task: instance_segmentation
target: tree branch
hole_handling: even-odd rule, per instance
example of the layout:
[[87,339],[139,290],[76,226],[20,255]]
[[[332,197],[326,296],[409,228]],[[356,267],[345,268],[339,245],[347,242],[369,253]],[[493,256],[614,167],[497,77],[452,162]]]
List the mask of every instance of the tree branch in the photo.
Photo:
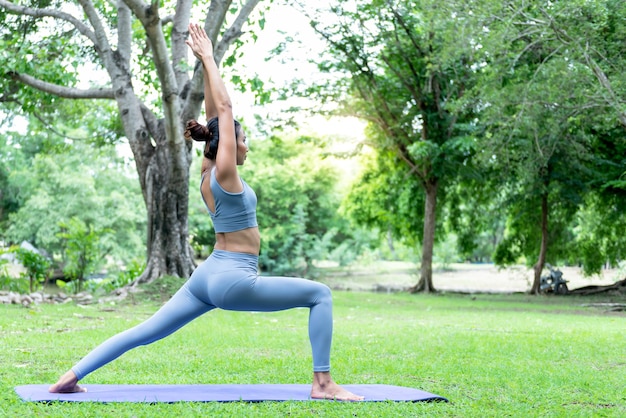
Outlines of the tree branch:
[[[621,110],[621,101],[613,89],[608,77],[588,52],[590,48],[588,44],[584,47],[575,39],[570,36],[565,30],[558,26],[555,20],[544,8],[539,8],[540,12],[546,17],[547,21],[538,21],[543,25],[551,29],[556,36],[556,39],[564,45],[574,44],[582,53],[586,65],[590,68],[600,84],[608,94],[609,97],[605,97],[605,102],[616,110],[619,123],[626,128],[626,113]],[[599,54],[599,52],[594,50],[594,52]],[[603,58],[608,62],[607,58]]]
[[118,17],[118,51],[122,59],[127,67],[130,67],[130,60],[132,48],[132,18],[130,10],[124,3],[123,1],[117,1]]
[[[257,5],[260,0],[247,0],[233,23],[226,31],[220,40],[217,41],[220,27],[217,22],[224,22],[224,17],[227,12],[229,4],[215,1],[211,1],[204,25],[207,34],[212,41],[214,46],[214,58],[218,66],[221,62],[226,52],[234,40],[240,37],[242,33],[241,29],[247,21],[250,14]],[[189,116],[197,113],[203,99],[203,94],[196,94],[190,93],[186,98],[183,114]],[[202,90],[203,80],[202,66],[195,65],[193,76],[190,83],[185,83],[185,89],[194,92]],[[225,6],[221,8],[218,6]]]
[[83,90],[75,88],[70,88],[61,86],[51,83],[45,82],[29,75],[12,72],[9,74],[12,78],[38,90],[48,93],[56,95],[60,97],[75,99],[114,99],[115,97],[112,89],[106,89],[102,88]]
[[600,84],[605,90],[609,96],[605,101],[617,111],[618,119],[621,125],[626,128],[626,114],[620,110],[621,106],[619,104],[620,101],[619,98],[614,91],[610,82],[608,78],[604,72],[591,56],[585,51],[583,51],[583,55],[588,65],[592,70]]
[[105,30],[103,25],[97,12],[93,5],[92,0],[79,0],[79,3],[87,16],[95,32],[95,36],[92,41],[97,49],[102,53],[107,53],[110,49],[109,43],[106,35],[107,31]]
[[[37,120],[39,120],[46,129],[61,138],[74,140],[75,141],[84,141],[86,138],[73,137],[59,131],[51,124],[50,124],[48,119],[41,116],[37,111],[33,111],[32,114]],[[25,106],[21,101],[15,101],[22,106]]]
[[71,23],[80,33],[88,38],[96,45],[96,35],[88,26],[70,14],[54,9],[39,9],[22,6],[17,5],[11,2],[4,0],[0,0],[0,7],[1,7],[13,14],[22,14],[34,17],[36,18],[51,17]]
[[159,138],[160,134],[159,127],[159,123],[158,119],[154,113],[144,104],[140,102],[140,109],[147,128],[152,138]]
[[[185,42],[188,34],[188,27],[190,20],[192,2],[179,0],[177,3],[176,12],[171,20],[172,24],[171,43],[172,66],[174,70],[179,92],[183,101],[188,102],[188,95],[183,95],[183,91],[188,91],[189,74],[187,64],[188,48]],[[165,20],[162,20],[162,25],[165,24]]]
[[217,60],[218,56],[221,59],[234,40],[240,37],[242,33],[241,29],[247,21],[250,14],[259,2],[261,0],[247,0],[237,16],[237,17],[233,23],[225,32],[220,41],[216,46],[214,54]]

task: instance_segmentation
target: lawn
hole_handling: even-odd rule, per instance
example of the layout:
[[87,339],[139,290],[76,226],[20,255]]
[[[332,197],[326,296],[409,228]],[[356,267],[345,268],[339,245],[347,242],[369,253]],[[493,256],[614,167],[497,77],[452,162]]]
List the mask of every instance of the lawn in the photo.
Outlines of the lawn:
[[[333,375],[339,383],[374,383],[414,387],[446,397],[450,403],[345,403],[331,402],[187,403],[165,404],[27,403],[20,400],[12,389],[17,385],[51,383],[91,348],[109,336],[130,327],[150,315],[158,305],[157,301],[79,306],[72,303],[61,305],[38,305],[30,308],[14,305],[0,305],[0,348],[3,359],[0,404],[0,416],[194,417],[199,416],[254,417],[414,417],[626,417],[626,314],[608,313],[587,304],[600,298],[530,296],[522,294],[500,295],[417,295],[335,291],[335,336],[333,344]],[[217,311],[201,317],[165,340],[134,350],[85,378],[82,383],[169,384],[220,383],[310,383],[311,361],[306,329],[307,311],[300,309],[275,313],[248,313]]]

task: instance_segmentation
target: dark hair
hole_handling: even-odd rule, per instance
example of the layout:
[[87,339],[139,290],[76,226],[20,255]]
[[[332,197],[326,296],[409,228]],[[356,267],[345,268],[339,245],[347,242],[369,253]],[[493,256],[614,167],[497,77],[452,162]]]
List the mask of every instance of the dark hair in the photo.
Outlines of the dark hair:
[[[187,122],[184,135],[186,139],[192,139],[201,142],[207,142],[204,151],[204,156],[211,160],[215,160],[219,142],[219,129],[218,118],[215,117],[208,121],[206,126],[199,123],[195,120],[190,120]],[[241,130],[241,124],[236,120],[234,120],[235,134]]]

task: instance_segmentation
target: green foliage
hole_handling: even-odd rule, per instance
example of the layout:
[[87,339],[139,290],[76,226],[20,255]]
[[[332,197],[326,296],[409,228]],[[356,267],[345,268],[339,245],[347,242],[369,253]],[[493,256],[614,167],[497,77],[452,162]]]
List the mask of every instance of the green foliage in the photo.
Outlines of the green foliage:
[[582,263],[584,273],[590,275],[599,273],[606,264],[617,266],[626,256],[626,239],[622,233],[626,228],[626,205],[622,199],[609,199],[598,194],[590,194],[586,199],[585,203],[577,215],[577,223],[575,229],[574,247],[576,260]]
[[260,259],[260,265],[263,271],[271,274],[309,276],[313,275],[313,261],[326,258],[333,249],[345,242],[355,242],[351,228],[338,212],[340,201],[337,186],[339,182],[337,170],[324,158],[322,148],[315,151],[316,147],[309,137],[296,140],[282,140],[274,139],[256,142],[251,149],[252,158],[248,160],[242,171],[242,175],[255,191],[258,198],[257,214],[262,240]]
[[133,260],[124,270],[107,274],[106,276],[101,278],[93,277],[83,281],[77,280],[67,281],[57,280],[56,284],[59,288],[75,294],[81,291],[85,291],[92,295],[97,296],[108,295],[116,290],[132,284],[141,274],[145,268],[145,262],[137,260]]
[[[79,33],[76,28],[69,23],[20,15],[7,15],[3,16],[0,32],[2,39],[2,52],[0,62],[3,74],[0,83],[1,90],[6,93],[5,100],[18,104],[25,113],[44,114],[52,110],[59,102],[58,98],[30,87],[23,86],[13,79],[14,73],[25,73],[44,81],[69,87],[77,85],[81,72],[75,69],[82,68],[87,63],[91,64],[97,62],[94,49],[84,42],[80,36],[73,36]],[[63,2],[54,2],[47,7],[54,8],[62,8]],[[46,7],[46,4],[38,4],[34,7]]]
[[32,292],[37,289],[40,285],[46,281],[50,272],[51,263],[49,259],[37,252],[22,248],[16,248],[14,251],[17,259],[27,271],[21,274],[21,278],[27,278],[29,282],[29,290]]
[[190,234],[190,244],[192,247],[197,258],[204,258],[211,252],[215,243],[215,233],[212,222],[207,217],[206,209],[202,203],[195,205],[190,202],[189,217],[188,222]]
[[494,263],[499,266],[509,266],[518,263],[522,256],[522,252],[520,246],[524,243],[520,243],[521,237],[517,236],[517,240],[511,237],[505,237],[494,250],[493,257]]
[[100,266],[106,254],[105,249],[101,244],[101,236],[111,232],[112,231],[104,229],[96,230],[92,225],[88,225],[76,216],[65,222],[60,222],[61,231],[57,234],[62,240],[62,245],[64,249],[63,261],[64,259],[63,271],[66,277],[72,281],[76,281],[76,290],[78,293],[81,289],[81,284],[89,274],[95,273]]
[[371,251],[375,250],[378,245],[377,233],[371,230],[354,227],[350,236],[346,236],[341,240],[335,239],[338,233],[337,229],[330,230],[322,241],[329,241],[334,240],[340,243],[337,245],[326,244],[321,247],[330,249],[325,259],[337,262],[339,266],[348,266],[360,260],[363,255]]
[[257,214],[263,239],[260,260],[262,270],[276,274],[304,275],[309,268],[317,242],[328,229],[333,218],[332,213],[336,207],[331,199],[332,187],[336,175],[331,168],[314,161],[313,155],[300,155],[304,148],[293,142],[273,141],[257,142],[254,149],[255,161],[248,161],[249,175],[243,174],[256,192],[258,199]]
[[395,158],[387,153],[378,152],[366,156],[362,159],[363,169],[352,185],[342,204],[342,210],[357,224],[376,229],[384,236],[389,231],[401,241],[414,246],[419,243],[422,236],[416,233],[423,224],[424,194],[419,184],[409,180],[410,176],[406,167]]
[[[0,261],[0,289],[18,293],[23,294],[28,293],[30,286],[30,280],[27,278],[22,276],[18,278],[10,276],[7,267],[9,260],[2,258]],[[10,251],[1,251],[0,249],[0,254],[4,254]]]
[[[494,257],[498,263],[511,264],[524,257],[527,264],[534,264],[538,259],[542,237],[541,226],[542,199],[547,201],[547,261],[555,264],[589,262],[589,273],[608,260],[591,260],[600,255],[601,238],[592,234],[577,242],[576,237],[580,217],[577,213],[584,212],[587,195],[623,172],[623,163],[596,151],[610,144],[606,133],[615,128],[617,113],[612,99],[604,100],[608,84],[598,81],[607,76],[612,89],[622,87],[624,70],[614,71],[626,68],[623,54],[615,55],[615,45],[623,45],[623,31],[616,30],[615,20],[625,9],[611,1],[533,2],[514,1],[506,4],[483,2],[476,11],[490,24],[480,37],[481,50],[477,51],[484,61],[475,93],[482,104],[480,119],[486,133],[481,144],[483,161],[499,178],[507,220],[505,239],[499,242]],[[616,155],[615,149],[609,154]]]
[[[7,228],[0,233],[3,239],[9,242],[27,241],[53,255],[59,255],[63,252],[60,223],[76,218],[93,227],[95,231],[114,231],[101,238],[112,258],[123,263],[143,255],[145,251],[145,206],[134,174],[126,162],[116,156],[115,148],[107,147],[95,149],[77,141],[69,150],[48,150],[23,160],[11,169],[8,191],[19,204],[19,209],[9,214]],[[17,148],[18,155],[22,148]],[[90,155],[87,160],[84,155]]]
[[27,278],[21,277],[17,278],[11,277],[8,275],[0,273],[0,289],[21,294],[25,294],[29,292],[30,288],[30,282]]
[[472,262],[490,262],[496,247],[503,238],[505,226],[505,210],[503,202],[506,197],[498,185],[497,174],[485,170],[474,176],[467,176],[448,187],[443,215],[446,230],[456,237],[456,249],[460,259]]

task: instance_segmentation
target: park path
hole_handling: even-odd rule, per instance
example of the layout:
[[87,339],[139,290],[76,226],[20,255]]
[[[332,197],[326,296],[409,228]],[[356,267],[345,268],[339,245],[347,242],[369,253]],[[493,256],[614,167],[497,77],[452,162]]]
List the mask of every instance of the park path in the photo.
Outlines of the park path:
[[[500,269],[492,264],[454,264],[445,269],[435,269],[433,273],[433,286],[440,291],[509,293],[520,292],[525,292],[529,290],[533,279],[533,271],[523,266],[512,267],[505,269]],[[377,262],[370,266],[361,266],[340,274],[322,277],[321,281],[336,289],[357,290],[398,291],[406,289],[416,284],[418,275],[415,266],[409,263],[395,262]],[[601,275],[585,277],[580,268],[572,267],[560,267],[570,290],[591,285],[606,285],[614,283],[626,276],[626,272],[615,269],[603,271]]]
[[[514,267],[501,270],[490,264],[478,264],[452,271],[437,272],[433,273],[433,285],[440,290],[475,292],[525,292],[530,289],[534,276],[533,270],[525,267]],[[585,277],[579,267],[562,267],[563,276],[570,290],[591,285],[608,285],[614,283],[624,277],[624,273],[617,270],[605,270],[600,276]]]

